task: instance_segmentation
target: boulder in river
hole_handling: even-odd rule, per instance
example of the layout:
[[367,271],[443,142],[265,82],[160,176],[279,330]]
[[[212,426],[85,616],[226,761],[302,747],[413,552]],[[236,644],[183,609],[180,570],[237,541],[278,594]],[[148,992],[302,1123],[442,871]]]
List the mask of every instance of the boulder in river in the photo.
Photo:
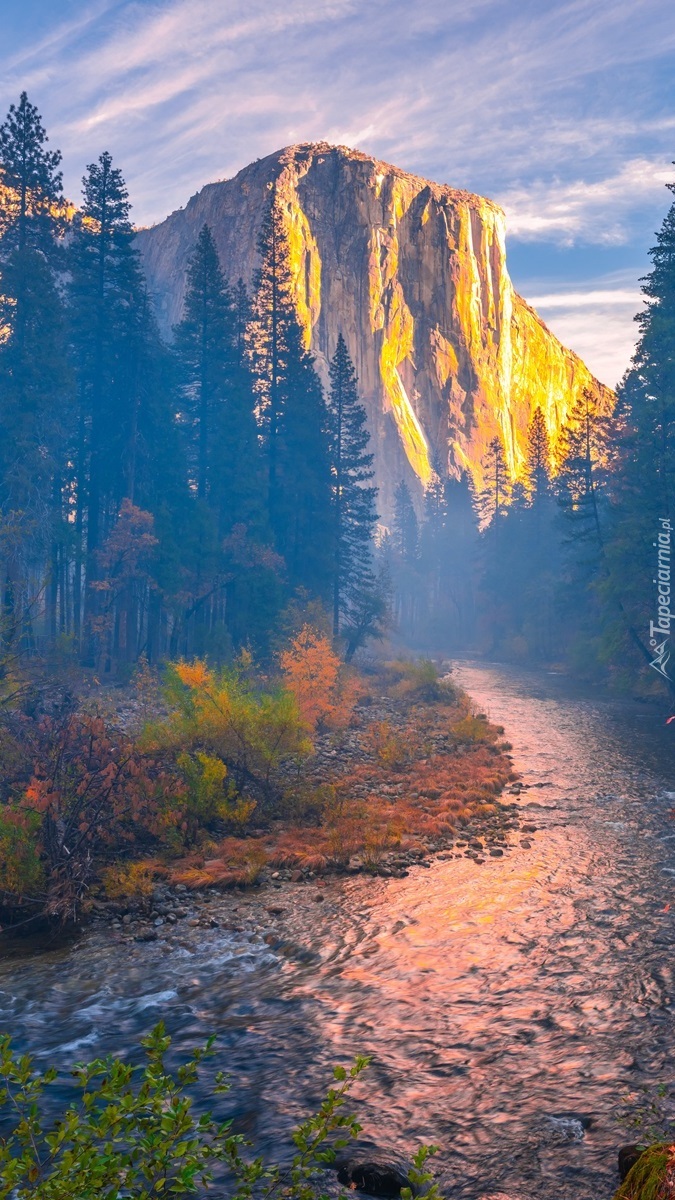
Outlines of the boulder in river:
[[635,1144],[628,1144],[621,1147],[618,1152],[618,1166],[620,1181],[624,1182],[629,1172],[641,1156],[645,1149],[645,1145]]
[[402,1163],[382,1158],[352,1156],[338,1161],[337,1168],[338,1180],[343,1184],[371,1196],[390,1198],[400,1197],[402,1188],[410,1188],[414,1196],[416,1192]]

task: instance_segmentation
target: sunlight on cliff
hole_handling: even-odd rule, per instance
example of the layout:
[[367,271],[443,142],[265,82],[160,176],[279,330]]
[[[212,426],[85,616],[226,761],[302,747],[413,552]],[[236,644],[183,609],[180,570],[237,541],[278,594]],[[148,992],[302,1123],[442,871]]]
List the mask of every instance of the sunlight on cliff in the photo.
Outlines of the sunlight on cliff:
[[304,334],[304,348],[309,351],[311,344],[312,331],[319,318],[321,307],[321,261],[317,245],[304,212],[299,206],[294,206],[291,210],[287,228],[290,264],[294,285],[299,320]]

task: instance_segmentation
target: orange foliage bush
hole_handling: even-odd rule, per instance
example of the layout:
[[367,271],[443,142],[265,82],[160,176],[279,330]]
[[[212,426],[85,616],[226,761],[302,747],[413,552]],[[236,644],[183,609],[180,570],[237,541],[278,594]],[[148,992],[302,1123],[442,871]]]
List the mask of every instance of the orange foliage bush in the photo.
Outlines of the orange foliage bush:
[[328,637],[306,623],[279,658],[286,689],[294,696],[303,721],[311,731],[320,728],[339,728],[347,725],[362,689],[357,677],[345,667],[334,650]]

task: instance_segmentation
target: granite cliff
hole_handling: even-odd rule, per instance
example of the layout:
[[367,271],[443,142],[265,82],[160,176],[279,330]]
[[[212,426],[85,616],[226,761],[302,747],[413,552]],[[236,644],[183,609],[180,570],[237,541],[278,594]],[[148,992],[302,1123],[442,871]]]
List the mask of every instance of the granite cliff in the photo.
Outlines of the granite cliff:
[[524,460],[527,427],[535,407],[542,408],[553,441],[583,388],[590,388],[604,403],[611,404],[612,393],[595,379],[581,360],[558,341],[529,305],[514,291],[505,262],[505,217],[500,207],[485,198],[420,178],[346,147],[318,143],[292,146],[243,168],[235,178],[208,185],[159,225],[138,232],[138,241],[164,333],[180,318],[187,261],[203,223],[211,226],[226,274],[234,281],[241,276],[250,285],[257,263],[256,239],[274,179],[286,214],[299,316],[322,374],[341,330],[356,367],[369,415],[382,515],[390,513],[394,488],[402,477],[425,484],[436,462],[456,473],[467,466],[479,485],[487,443],[500,432],[513,473],[519,474]]

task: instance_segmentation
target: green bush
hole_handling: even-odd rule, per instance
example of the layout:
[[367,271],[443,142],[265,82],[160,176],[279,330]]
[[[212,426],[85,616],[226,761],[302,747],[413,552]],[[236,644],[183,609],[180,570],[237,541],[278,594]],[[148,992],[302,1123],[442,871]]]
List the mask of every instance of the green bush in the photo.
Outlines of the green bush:
[[202,830],[211,830],[218,821],[240,826],[247,821],[255,807],[255,801],[245,800],[238,796],[232,784],[227,778],[227,768],[220,758],[198,752],[193,755],[184,752],[178,756],[176,762],[186,784],[186,792],[183,802],[185,830],[185,842],[189,844],[197,841]]
[[167,718],[147,727],[140,742],[141,748],[151,751],[201,752],[224,763],[235,794],[243,794],[270,806],[278,804],[283,792],[283,769],[290,764],[297,765],[311,753],[312,749],[294,697],[284,690],[263,691],[241,661],[229,668],[213,670],[200,660],[172,664],[167,670],[165,698],[169,713]]
[[[160,1023],[143,1042],[147,1062],[137,1068],[112,1057],[74,1066],[72,1073],[79,1095],[54,1122],[47,1123],[41,1112],[45,1094],[58,1077],[54,1068],[37,1074],[29,1056],[15,1056],[7,1036],[0,1038],[0,1117],[13,1122],[13,1129],[0,1143],[0,1200],[146,1200],[192,1196],[208,1189],[217,1170],[229,1176],[228,1200],[247,1200],[254,1195],[266,1198],[279,1194],[290,1200],[317,1200],[316,1171],[327,1166],[361,1129],[354,1116],[343,1111],[347,1094],[368,1060],[358,1057],[351,1069],[334,1068],[335,1081],[316,1115],[301,1123],[292,1134],[296,1150],[290,1165],[266,1164],[261,1157],[252,1157],[242,1136],[231,1131],[231,1122],[216,1123],[209,1114],[196,1117],[188,1089],[197,1081],[199,1064],[213,1051],[213,1038],[172,1076],[164,1063],[171,1040]],[[436,1148],[423,1146],[415,1157],[411,1178],[415,1188],[428,1185],[431,1178],[424,1165]],[[214,1091],[223,1095],[230,1086],[219,1073]],[[440,1200],[434,1184],[426,1192],[428,1200]]]

